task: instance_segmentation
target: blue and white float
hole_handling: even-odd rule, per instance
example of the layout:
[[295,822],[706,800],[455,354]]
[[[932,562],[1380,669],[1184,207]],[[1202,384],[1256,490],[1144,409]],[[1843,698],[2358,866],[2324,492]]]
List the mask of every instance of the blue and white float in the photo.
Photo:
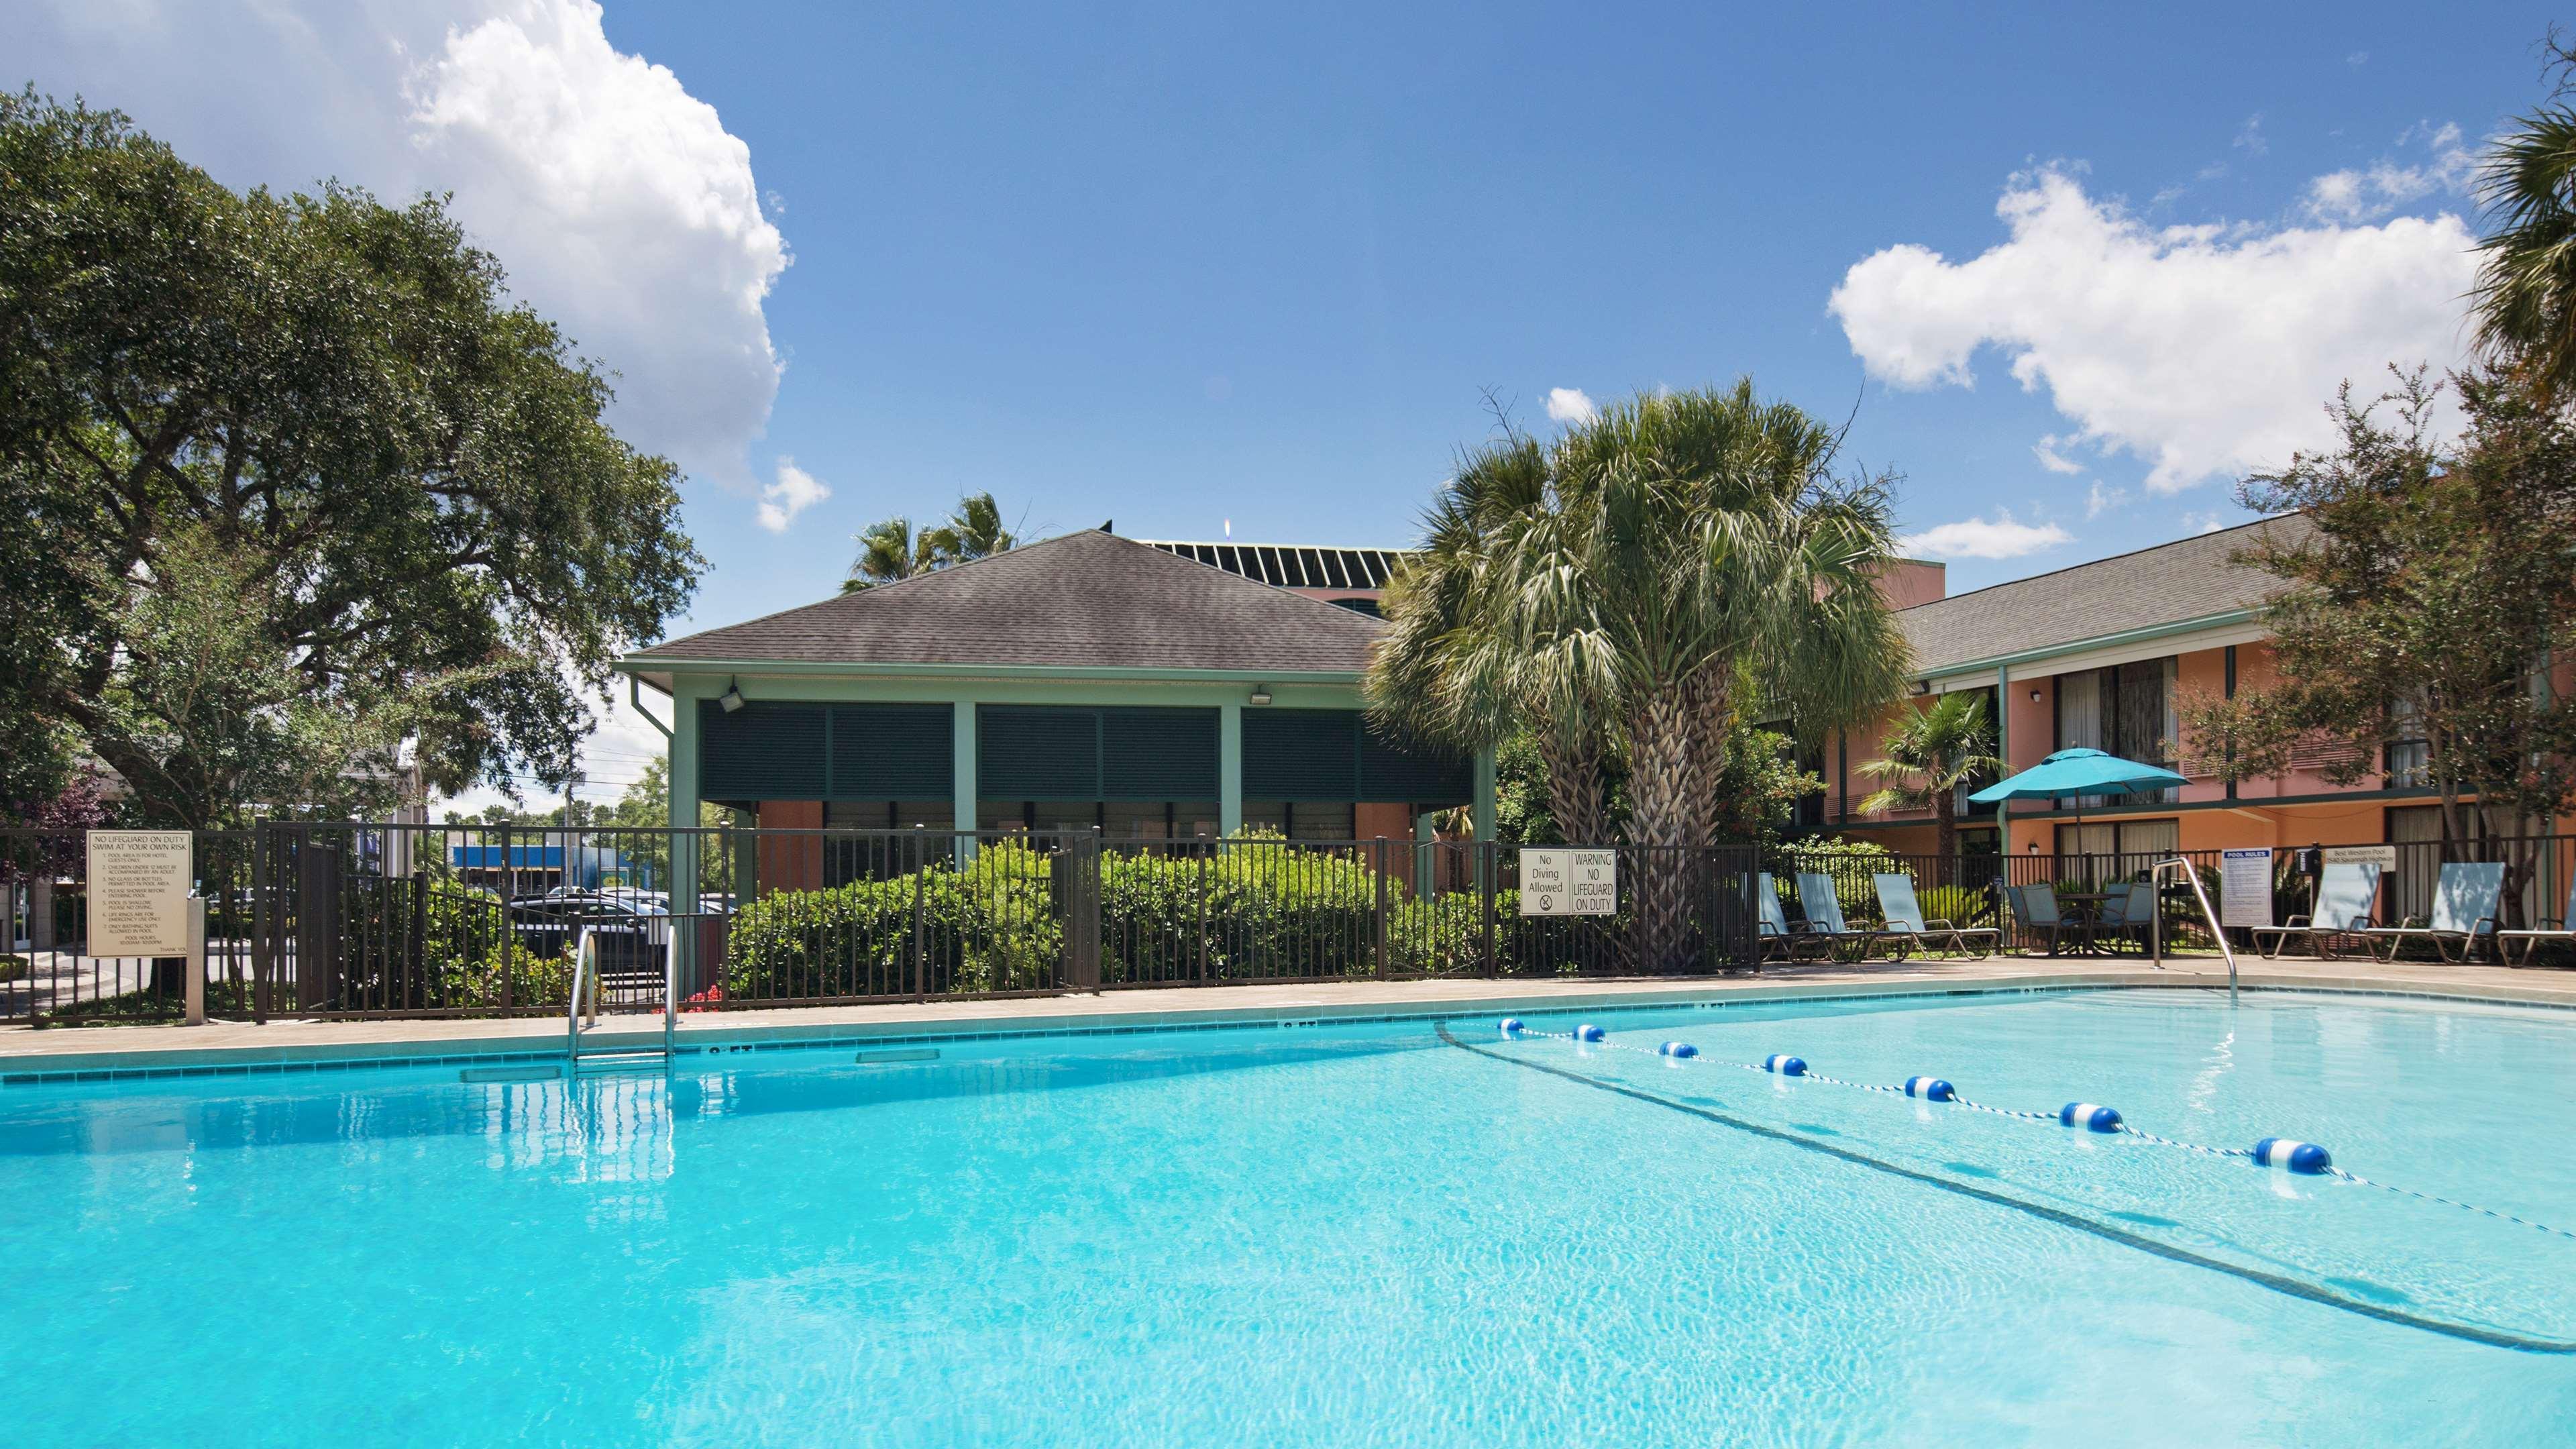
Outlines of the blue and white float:
[[2119,1111],[2110,1107],[2087,1103],[2070,1103],[2061,1108],[2058,1119],[2062,1125],[2070,1127],[2080,1126],[2097,1133],[2114,1133],[2122,1130],[2123,1120]]
[[1927,1076],[1915,1076],[1907,1079],[1904,1085],[1905,1096],[1936,1102],[1952,1102],[1956,1096],[1954,1086],[1945,1080]]
[[1772,1054],[1765,1059],[1763,1066],[1765,1071],[1784,1076],[1805,1076],[1808,1065],[1798,1056],[1782,1054]]
[[1522,1032],[1524,1028],[1522,1021],[1517,1017],[1503,1019],[1499,1024],[1499,1030],[1502,1035],[1509,1036],[1515,1036]]
[[2326,1148],[2320,1145],[2286,1138],[2268,1137],[2259,1140],[2253,1148],[2252,1157],[2257,1165],[2303,1174],[2324,1174],[2332,1168],[2331,1158]]
[[1606,1034],[1603,1028],[1589,1023],[1576,1026],[1573,1035],[1574,1039],[1583,1042],[1599,1042],[1605,1039]]
[[1662,1044],[1658,1050],[1661,1055],[1674,1058],[1690,1058],[1698,1055],[1698,1049],[1691,1043],[1679,1041],[1669,1041]]

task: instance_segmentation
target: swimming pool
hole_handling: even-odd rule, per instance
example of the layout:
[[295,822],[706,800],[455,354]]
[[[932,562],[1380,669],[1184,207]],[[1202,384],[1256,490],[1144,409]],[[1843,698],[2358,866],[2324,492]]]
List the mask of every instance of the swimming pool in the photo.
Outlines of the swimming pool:
[[[2576,1083],[2576,1013],[2290,994],[2108,991],[1594,1014],[1603,1044],[1563,1040],[1577,1017],[1524,1015],[1532,1033],[1507,1040],[1491,1018],[1418,1021],[935,1044],[936,1058],[859,1064],[852,1048],[685,1056],[677,1076],[467,1085],[455,1066],[0,1089],[9,1444],[1351,1444],[2564,1444],[2576,1419],[2576,1358],[2536,1350],[2576,1338],[2575,1157],[2563,1149]],[[2328,1144],[2338,1165],[2394,1189],[2261,1170],[2240,1159],[1747,1069],[1777,1051],[1852,1083],[1938,1074],[1975,1102],[2051,1113],[2073,1099],[2114,1105],[2144,1131],[2222,1149],[2280,1134]],[[1688,1062],[1653,1054],[1668,1039],[1700,1048]]]

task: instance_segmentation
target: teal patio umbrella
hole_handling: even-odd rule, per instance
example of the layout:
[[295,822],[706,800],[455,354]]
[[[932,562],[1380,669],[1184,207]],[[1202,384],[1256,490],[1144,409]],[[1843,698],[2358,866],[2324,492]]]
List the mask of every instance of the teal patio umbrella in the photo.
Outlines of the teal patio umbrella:
[[[2040,763],[1968,796],[1973,803],[1995,804],[2018,799],[2056,799],[2161,789],[2187,784],[2185,777],[2164,767],[2123,759],[2092,748],[2070,748],[2051,754]],[[2079,809],[2075,822],[2082,824]]]

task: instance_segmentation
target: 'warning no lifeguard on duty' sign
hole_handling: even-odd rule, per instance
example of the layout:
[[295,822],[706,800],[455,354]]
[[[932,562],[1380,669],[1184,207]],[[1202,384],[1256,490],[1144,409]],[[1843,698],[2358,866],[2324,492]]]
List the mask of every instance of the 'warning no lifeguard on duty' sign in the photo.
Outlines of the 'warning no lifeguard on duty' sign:
[[189,831],[92,830],[87,836],[88,954],[94,957],[180,957],[189,953],[187,904],[193,877],[193,837]]
[[1526,916],[1614,914],[1616,909],[1616,851],[1605,850],[1522,849],[1519,853],[1519,914]]

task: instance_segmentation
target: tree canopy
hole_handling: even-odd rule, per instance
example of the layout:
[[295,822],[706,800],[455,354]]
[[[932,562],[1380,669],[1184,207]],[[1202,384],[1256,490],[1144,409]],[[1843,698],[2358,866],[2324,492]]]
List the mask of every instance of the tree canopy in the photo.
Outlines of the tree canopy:
[[[1909,658],[1875,581],[1893,559],[1885,478],[1834,476],[1838,436],[1795,405],[1762,400],[1746,380],[1727,390],[1646,395],[1609,407],[1550,446],[1515,435],[1468,455],[1432,507],[1423,554],[1400,574],[1388,597],[1389,631],[1371,666],[1368,697],[1383,717],[1437,739],[1488,747],[1524,728],[1545,761],[1556,828],[1599,840],[1609,824],[1600,782],[1603,762],[1615,756],[1626,766],[1626,840],[1665,849],[1714,841],[1734,738],[1752,723],[1778,717],[1807,737],[1870,714],[1900,691]],[[1654,960],[1680,947],[1681,874],[1650,872],[1639,883],[1640,914]]]
[[2227,700],[2193,699],[2182,712],[2196,754],[2225,779],[2279,774],[2299,744],[2326,744],[2324,775],[2339,784],[2399,773],[2438,792],[2446,840],[2477,839],[2503,820],[2555,816],[2576,800],[2576,699],[2550,678],[2554,661],[2576,646],[2576,424],[2539,394],[2531,374],[2504,366],[2451,378],[2465,421],[2458,438],[2444,439],[2433,428],[2441,386],[2412,373],[2385,397],[2356,404],[2348,384],[2333,408],[2342,443],[2247,481],[2240,497],[2258,512],[2301,512],[2312,527],[2256,543],[2239,554],[2286,581],[2269,608],[2280,683]]
[[1017,548],[1020,540],[1003,522],[999,506],[990,491],[963,497],[946,523],[917,528],[908,515],[883,519],[855,537],[861,549],[843,586],[843,593],[856,592]]
[[2542,104],[2516,119],[2490,148],[2475,185],[2494,228],[2482,241],[2476,317],[2479,339],[2493,357],[2527,368],[2539,393],[2562,402],[2576,395],[2576,109],[2568,101],[2576,86],[2576,50],[2555,29],[2543,43],[2553,90]]
[[1935,814],[1938,856],[1945,864],[1957,858],[1957,796],[1960,788],[1981,776],[2000,772],[2002,764],[1983,695],[1971,692],[1943,694],[1926,709],[1905,711],[1881,741],[1882,757],[1858,766],[1858,773],[1881,783],[1859,806],[1865,813],[1929,810]]
[[122,774],[147,818],[205,826],[245,806],[323,813],[355,805],[406,738],[430,783],[452,790],[525,770],[552,784],[566,777],[588,720],[580,698],[619,652],[656,637],[689,596],[703,562],[676,523],[678,469],[621,442],[603,422],[610,383],[545,319],[509,299],[500,262],[470,245],[438,197],[395,208],[335,183],[310,194],[232,193],[115,114],[42,101],[32,91],[0,98],[0,505],[17,530],[0,559],[0,719],[12,774],[41,774],[84,749]]

